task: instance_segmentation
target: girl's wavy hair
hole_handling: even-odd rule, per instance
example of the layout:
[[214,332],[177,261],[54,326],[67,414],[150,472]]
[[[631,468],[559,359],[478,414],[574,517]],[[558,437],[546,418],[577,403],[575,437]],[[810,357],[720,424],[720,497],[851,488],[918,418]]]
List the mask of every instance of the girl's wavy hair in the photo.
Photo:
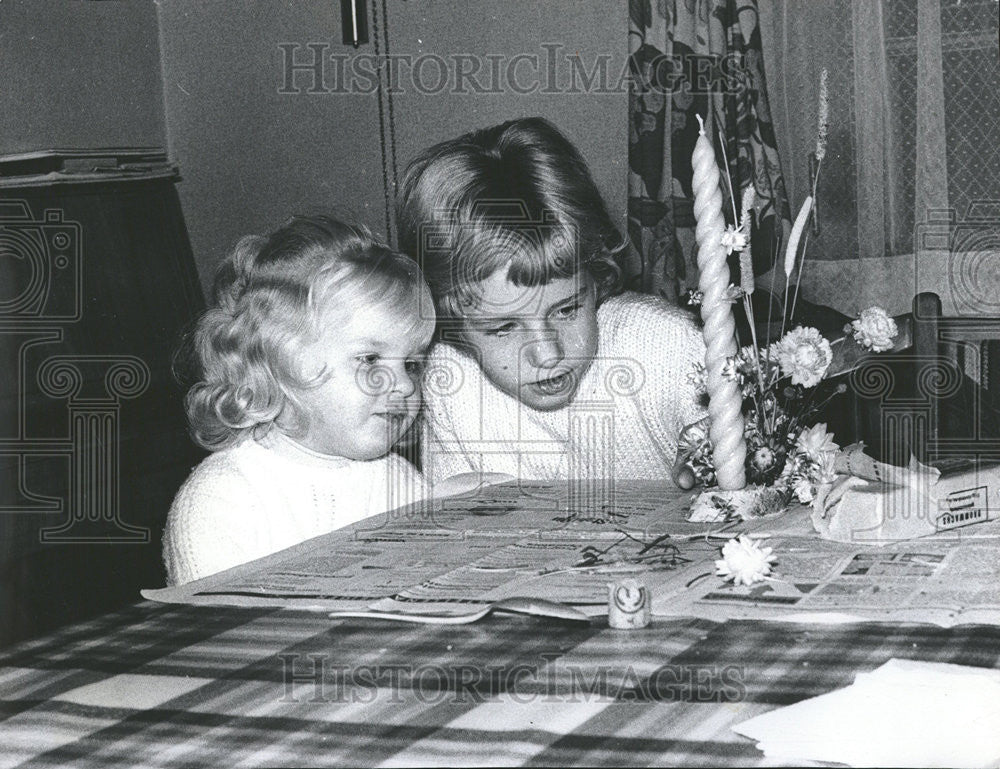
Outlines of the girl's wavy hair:
[[183,342],[175,360],[175,370],[186,365],[189,377],[197,379],[186,394],[185,405],[193,441],[212,452],[237,444],[249,434],[265,433],[280,417],[282,429],[292,435],[304,433],[309,423],[295,396],[295,390],[319,385],[326,377],[325,371],[309,376],[303,373],[302,350],[320,336],[320,309],[333,306],[348,313],[360,307],[376,305],[392,308],[403,317],[410,309],[415,325],[434,316],[429,292],[414,261],[379,242],[367,228],[323,216],[294,216],[269,236],[245,236],[216,273],[213,304]]
[[598,303],[621,290],[622,277],[619,259],[629,244],[613,223],[602,198],[581,155],[567,138],[543,118],[525,118],[469,133],[426,149],[409,164],[401,180],[397,218],[400,249],[417,260],[430,286],[440,317],[453,318],[459,315],[458,306],[468,300],[464,289],[505,267],[514,285],[536,286],[557,278],[574,277],[582,267],[592,275],[598,287]]

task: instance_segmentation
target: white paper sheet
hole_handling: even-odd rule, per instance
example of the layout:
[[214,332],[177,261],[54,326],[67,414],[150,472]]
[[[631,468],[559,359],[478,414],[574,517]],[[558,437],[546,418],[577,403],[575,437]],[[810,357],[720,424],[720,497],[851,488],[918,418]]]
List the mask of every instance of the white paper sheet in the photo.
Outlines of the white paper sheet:
[[873,672],[859,674],[851,686],[764,714],[732,727],[738,733],[754,739],[769,759],[794,763],[808,760],[842,763],[859,767],[971,767],[996,766],[1000,760],[1000,671],[947,664],[893,659]]

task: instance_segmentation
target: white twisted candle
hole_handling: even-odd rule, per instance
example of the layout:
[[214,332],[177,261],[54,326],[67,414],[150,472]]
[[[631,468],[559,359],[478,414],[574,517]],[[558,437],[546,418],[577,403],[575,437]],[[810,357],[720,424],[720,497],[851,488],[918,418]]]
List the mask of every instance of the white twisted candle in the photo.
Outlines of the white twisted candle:
[[702,293],[701,308],[706,346],[707,389],[709,397],[710,435],[718,484],[721,489],[737,489],[745,487],[745,469],[746,449],[742,411],[742,397],[735,381],[725,378],[722,373],[727,360],[736,354],[735,325],[730,302],[726,297],[730,279],[726,248],[721,244],[726,225],[722,213],[722,197],[719,186],[720,178],[713,147],[705,134],[702,119],[698,116],[700,132],[692,155],[694,203],[698,249],[699,287]]

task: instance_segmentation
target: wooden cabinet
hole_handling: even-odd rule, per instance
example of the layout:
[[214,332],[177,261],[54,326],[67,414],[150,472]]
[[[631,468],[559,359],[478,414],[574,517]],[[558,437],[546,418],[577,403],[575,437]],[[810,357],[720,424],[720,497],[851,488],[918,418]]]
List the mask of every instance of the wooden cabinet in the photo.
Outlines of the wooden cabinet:
[[168,164],[156,5],[151,0],[45,4],[26,0],[0,2],[0,63],[10,85],[0,93],[0,645],[85,616],[134,602],[140,588],[164,584],[160,541],[167,511],[179,484],[202,455],[187,438],[180,391],[171,374],[171,358],[179,333],[204,307],[176,189],[176,171]]
[[172,353],[181,332],[204,306],[172,178],[158,180],[68,184],[0,189],[0,614],[0,644],[30,635],[64,622],[136,600],[141,587],[162,585],[161,539],[166,513],[178,486],[202,455],[187,438],[180,391],[171,374]]

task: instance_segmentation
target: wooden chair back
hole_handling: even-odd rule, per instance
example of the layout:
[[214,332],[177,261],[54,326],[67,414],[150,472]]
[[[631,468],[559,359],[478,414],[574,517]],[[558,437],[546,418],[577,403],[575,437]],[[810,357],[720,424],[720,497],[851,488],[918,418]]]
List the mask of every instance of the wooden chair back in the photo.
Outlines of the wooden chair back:
[[850,377],[849,387],[853,394],[856,438],[865,441],[870,452],[882,461],[905,466],[913,455],[923,462],[946,464],[957,459],[1000,459],[1000,318],[977,316],[944,316],[939,295],[925,291],[913,298],[912,347],[900,353],[869,358]]

